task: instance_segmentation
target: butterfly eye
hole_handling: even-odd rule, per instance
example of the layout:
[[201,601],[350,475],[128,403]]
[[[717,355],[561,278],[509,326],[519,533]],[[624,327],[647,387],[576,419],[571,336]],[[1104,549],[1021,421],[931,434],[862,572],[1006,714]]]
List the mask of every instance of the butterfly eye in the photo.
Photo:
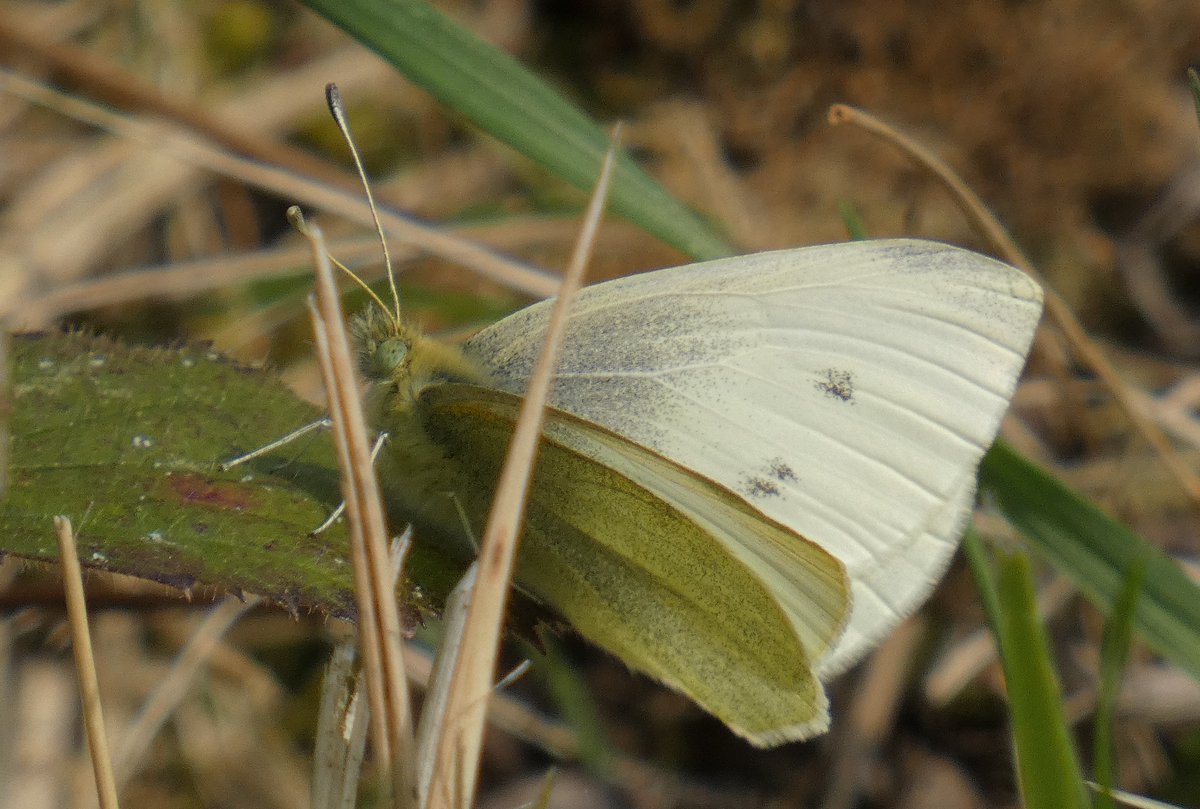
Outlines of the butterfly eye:
[[398,339],[385,339],[378,346],[375,357],[375,365],[384,375],[388,375],[403,363],[408,353],[409,347],[406,342]]

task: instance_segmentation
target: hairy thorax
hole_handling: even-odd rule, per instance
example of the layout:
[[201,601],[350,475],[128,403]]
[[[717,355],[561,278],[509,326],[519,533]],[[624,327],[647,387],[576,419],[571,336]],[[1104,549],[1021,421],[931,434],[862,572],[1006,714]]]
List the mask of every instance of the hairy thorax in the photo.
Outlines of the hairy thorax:
[[428,434],[421,408],[421,393],[430,386],[453,382],[486,385],[486,375],[456,347],[442,344],[424,335],[417,326],[403,320],[394,322],[370,308],[354,321],[352,327],[360,368],[368,384],[366,407],[369,423],[376,432],[388,435],[378,466],[389,504],[398,507],[392,518],[411,522],[461,543],[463,551],[474,552],[469,533],[478,528],[477,478]]

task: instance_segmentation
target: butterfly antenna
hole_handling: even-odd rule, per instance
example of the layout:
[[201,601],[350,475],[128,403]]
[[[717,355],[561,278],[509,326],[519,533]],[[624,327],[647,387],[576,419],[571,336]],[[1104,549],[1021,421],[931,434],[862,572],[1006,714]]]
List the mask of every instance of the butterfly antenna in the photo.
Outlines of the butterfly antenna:
[[382,247],[385,266],[395,310],[392,316],[398,325],[401,320],[401,306],[393,268],[388,247],[377,208],[359,151],[351,134],[343,103],[336,84],[331,83],[326,86],[326,96],[328,108],[348,146],[364,189]]
[[[380,297],[352,270],[330,254],[326,253],[326,257],[331,263],[348,276],[363,289],[368,296],[374,301],[387,316],[391,318],[391,313]],[[297,232],[307,238],[310,232],[302,211],[299,206],[293,205],[287,209],[286,215],[289,222]]]

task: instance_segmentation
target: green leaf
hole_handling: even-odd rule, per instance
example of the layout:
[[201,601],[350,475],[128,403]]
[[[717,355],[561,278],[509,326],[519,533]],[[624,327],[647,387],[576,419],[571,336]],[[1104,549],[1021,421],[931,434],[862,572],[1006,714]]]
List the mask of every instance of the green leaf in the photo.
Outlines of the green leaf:
[[1087,597],[1107,611],[1116,603],[1128,572],[1141,557],[1146,557],[1145,583],[1135,611],[1135,625],[1140,636],[1158,652],[1200,680],[1200,590],[1170,557],[1069,489],[1062,482],[1003,443],[998,441],[985,457],[980,469],[981,492],[991,496],[1008,518],[1028,539],[1034,548],[1073,582]]
[[[308,535],[341,500],[332,446],[320,433],[271,455],[222,472],[218,462],[279,437],[324,415],[265,373],[241,367],[200,346],[168,349],[131,348],[105,338],[76,334],[15,337],[12,346],[12,460],[9,492],[0,506],[0,553],[54,563],[59,558],[51,518],[62,513],[72,517],[85,566],[138,576],[188,590],[198,586],[257,593],[293,611],[316,609],[334,616],[353,618],[352,576],[344,527],[336,526],[316,538]],[[456,571],[424,549],[409,559],[413,577],[430,583],[434,598]],[[409,592],[405,609],[426,610],[432,606]]]
[[[583,190],[592,188],[610,139],[589,117],[511,57],[473,34],[421,0],[304,0],[313,8],[398,68],[404,75],[480,128],[514,148],[549,171]],[[630,159],[622,155],[613,178],[609,206],[673,246],[700,260],[731,254],[731,247],[689,208],[681,204]]]
[[0,549],[18,556],[53,561],[58,557],[51,519],[58,513],[72,517],[84,565],[160,581],[186,590],[200,584],[258,593],[289,607],[316,606],[335,615],[351,615],[353,604],[344,530],[340,527],[316,539],[307,535],[340,500],[335,465],[328,441],[314,440],[292,464],[277,473],[278,457],[221,472],[218,462],[284,434],[323,415],[264,374],[240,367],[203,348],[152,349],[128,347],[104,338],[75,333],[13,339],[12,485],[0,511]]
[[1023,805],[1029,809],[1065,809],[1090,806],[1076,754],[1061,703],[1061,691],[1053,666],[1039,615],[1027,556],[1019,554],[1001,554],[998,560],[999,572],[997,583],[1000,613],[996,626],[1009,701],[1018,773]]
[[1095,715],[1094,766],[1100,788],[1097,793],[1099,805],[1103,807],[1115,807],[1112,791],[1116,784],[1115,752],[1113,738],[1117,704],[1124,666],[1132,643],[1136,607],[1144,585],[1147,558],[1144,554],[1135,560],[1125,577],[1120,594],[1105,624],[1101,646],[1099,690]]
[[[338,524],[316,537],[309,535],[341,501],[336,461],[329,437],[319,432],[226,472],[219,463],[272,441],[324,416],[320,410],[302,401],[271,375],[236,364],[203,347],[135,348],[104,338],[75,333],[15,337],[11,347],[13,400],[10,487],[0,506],[0,553],[56,564],[59,555],[51,519],[61,513],[72,518],[84,566],[155,580],[188,591],[197,587],[256,593],[292,611],[315,610],[337,617],[354,618],[353,578],[344,526]],[[406,579],[418,585],[401,590],[402,608],[409,617],[437,613],[463,567],[432,543],[414,543],[406,562]],[[516,635],[530,638],[545,612],[517,593],[510,604],[509,626]],[[404,526],[403,515],[393,514],[393,525]]]

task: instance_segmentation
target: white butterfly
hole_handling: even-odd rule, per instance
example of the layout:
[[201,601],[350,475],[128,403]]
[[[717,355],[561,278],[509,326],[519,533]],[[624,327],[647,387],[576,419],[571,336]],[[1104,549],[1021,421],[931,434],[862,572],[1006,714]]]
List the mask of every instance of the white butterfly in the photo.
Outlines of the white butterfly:
[[[830,723],[822,682],[851,665],[922,602],[947,566],[971,512],[977,464],[995,436],[1040,319],[1042,291],[1028,276],[1001,262],[931,241],[897,240],[859,242],[755,254],[635,275],[585,288],[571,310],[530,493],[515,585],[568,619],[580,632],[626,662],[688,695],[754,744],[766,746],[821,733]],[[464,560],[473,554],[469,538],[486,517],[493,485],[549,318],[550,302],[537,303],[480,332],[461,349],[438,343],[380,303],[355,321],[362,371],[372,383],[368,409],[376,427],[392,436],[379,464],[394,515],[417,525],[415,546]]]
[[[977,464],[993,440],[1014,389],[1041,314],[1042,290],[1025,273],[979,254],[929,241],[869,241],[760,253],[630,276],[584,288],[572,310],[550,401],[554,406],[619,434],[740,495],[755,509],[825,549],[844,564],[852,586],[852,615],[838,641],[814,665],[824,680],[850,666],[925,599],[954,553],[973,505]],[[521,395],[545,331],[551,303],[542,301],[489,327],[470,340],[463,352],[488,370],[496,387]],[[778,597],[802,572],[764,567],[759,573]]]

